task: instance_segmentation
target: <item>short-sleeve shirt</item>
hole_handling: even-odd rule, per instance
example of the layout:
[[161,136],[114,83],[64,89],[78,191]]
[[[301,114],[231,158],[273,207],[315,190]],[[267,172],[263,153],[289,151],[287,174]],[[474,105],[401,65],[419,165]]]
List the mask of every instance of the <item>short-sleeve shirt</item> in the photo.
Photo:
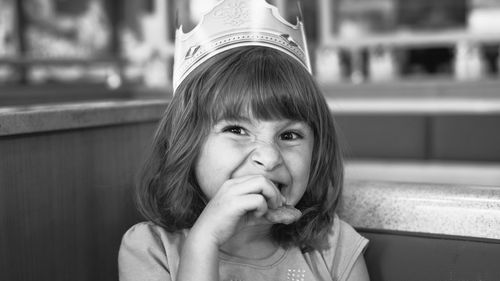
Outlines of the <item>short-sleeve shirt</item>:
[[[356,261],[363,253],[368,241],[360,235],[349,225],[335,216],[332,231],[328,238],[329,246],[321,250],[315,250],[303,253],[298,247],[280,248],[271,256],[263,259],[245,259],[231,256],[220,251],[219,255],[219,276],[222,281],[255,281],[259,280],[308,281],[339,281],[346,280]],[[119,276],[121,281],[152,280],[167,281],[176,279],[181,250],[188,234],[189,230],[172,233],[150,222],[142,222],[131,227],[124,235],[119,253]]]

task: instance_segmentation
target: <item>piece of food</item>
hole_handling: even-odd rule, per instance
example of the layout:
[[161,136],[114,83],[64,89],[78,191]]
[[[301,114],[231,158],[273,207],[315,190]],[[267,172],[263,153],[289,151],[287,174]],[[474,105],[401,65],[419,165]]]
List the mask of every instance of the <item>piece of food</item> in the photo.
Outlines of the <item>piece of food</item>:
[[289,224],[299,220],[302,214],[301,211],[290,205],[285,205],[285,206],[275,209],[270,209],[264,216],[266,219],[273,223]]

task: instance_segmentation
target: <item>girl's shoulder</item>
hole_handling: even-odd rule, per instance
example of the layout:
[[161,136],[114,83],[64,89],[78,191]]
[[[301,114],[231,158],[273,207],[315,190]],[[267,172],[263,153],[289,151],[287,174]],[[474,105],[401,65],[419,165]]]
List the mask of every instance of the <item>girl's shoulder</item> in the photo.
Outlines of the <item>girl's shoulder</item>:
[[329,235],[329,243],[331,247],[337,247],[354,245],[359,243],[365,245],[369,241],[362,236],[349,224],[343,220],[339,218],[339,216],[335,213],[334,223]]
[[177,240],[185,238],[187,234],[187,230],[176,232],[169,232],[162,227],[150,221],[145,221],[136,224],[129,228],[124,235],[122,241],[138,242],[142,241],[146,241],[150,243],[161,242],[166,242],[172,240]]
[[123,236],[122,240],[121,247],[146,248],[151,248],[153,247],[165,250],[169,248],[177,248],[182,245],[187,236],[187,230],[176,232],[169,232],[162,227],[152,222],[148,221],[138,223],[129,228]]
[[123,278],[123,280],[139,280],[143,278],[142,274],[146,272],[151,275],[160,276],[165,276],[176,267],[180,256],[180,251],[187,235],[187,231],[182,231],[173,233],[167,231],[163,228],[151,222],[141,222],[129,228],[123,236],[121,243],[118,258],[120,277],[129,277],[134,276],[138,278]]
[[330,276],[336,277],[334,280],[345,280],[359,257],[363,255],[365,249],[368,243],[368,240],[362,236],[350,225],[335,215],[334,222],[332,227],[328,236],[328,243],[324,245],[322,249],[310,253],[312,259],[318,261],[324,262]]
[[364,250],[368,242],[368,240],[362,236],[349,224],[343,220],[339,218],[337,214],[335,214],[334,222],[332,227],[328,236],[328,244],[324,250],[323,249],[323,254],[329,255],[333,258],[339,257],[339,255],[357,255],[361,254]]

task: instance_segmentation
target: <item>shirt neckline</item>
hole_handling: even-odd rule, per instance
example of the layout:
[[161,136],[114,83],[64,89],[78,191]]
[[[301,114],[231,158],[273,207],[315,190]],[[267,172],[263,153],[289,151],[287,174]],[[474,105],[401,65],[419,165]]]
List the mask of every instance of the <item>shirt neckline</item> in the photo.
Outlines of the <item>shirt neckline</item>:
[[285,258],[288,251],[281,247],[279,247],[273,254],[268,257],[261,259],[249,259],[230,255],[230,254],[219,251],[219,257],[221,261],[228,263],[243,265],[255,267],[260,268],[267,268],[275,266],[281,262]]

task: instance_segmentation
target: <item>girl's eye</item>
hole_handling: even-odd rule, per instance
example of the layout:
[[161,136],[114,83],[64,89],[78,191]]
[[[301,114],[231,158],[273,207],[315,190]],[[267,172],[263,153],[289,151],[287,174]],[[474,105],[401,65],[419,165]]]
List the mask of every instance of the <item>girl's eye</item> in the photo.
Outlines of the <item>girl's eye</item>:
[[238,135],[245,135],[247,134],[245,129],[239,126],[233,125],[229,126],[228,126],[223,129],[223,132],[226,132]]
[[303,137],[300,134],[292,131],[287,131],[289,132],[285,132],[280,135],[280,139],[283,140],[295,140],[300,139]]

